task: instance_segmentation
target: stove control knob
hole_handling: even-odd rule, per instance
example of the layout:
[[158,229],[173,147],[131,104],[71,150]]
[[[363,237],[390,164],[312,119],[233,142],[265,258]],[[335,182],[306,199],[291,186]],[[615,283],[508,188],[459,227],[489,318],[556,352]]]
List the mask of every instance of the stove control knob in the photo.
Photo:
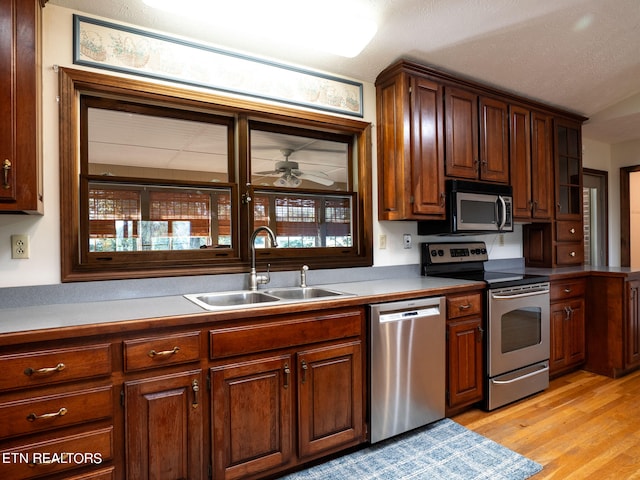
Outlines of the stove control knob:
[[444,257],[444,250],[440,249],[438,251],[438,256],[442,257],[443,255]]
[[487,252],[486,248],[482,248],[482,254],[486,254]]
[[436,257],[437,256],[437,252],[435,249],[430,251],[430,255],[433,257]]

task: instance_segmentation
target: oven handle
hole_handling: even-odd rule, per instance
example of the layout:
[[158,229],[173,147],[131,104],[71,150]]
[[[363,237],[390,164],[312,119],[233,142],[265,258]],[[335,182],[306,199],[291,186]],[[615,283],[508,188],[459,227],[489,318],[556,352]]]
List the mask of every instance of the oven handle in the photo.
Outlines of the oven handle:
[[550,292],[548,288],[545,290],[539,290],[532,292],[507,295],[492,294],[491,297],[494,299],[514,299],[527,297],[532,296],[547,294]]
[[495,384],[510,384],[538,374],[549,370],[549,366],[544,366],[544,367],[535,371],[513,379],[503,381],[491,379],[491,382]]

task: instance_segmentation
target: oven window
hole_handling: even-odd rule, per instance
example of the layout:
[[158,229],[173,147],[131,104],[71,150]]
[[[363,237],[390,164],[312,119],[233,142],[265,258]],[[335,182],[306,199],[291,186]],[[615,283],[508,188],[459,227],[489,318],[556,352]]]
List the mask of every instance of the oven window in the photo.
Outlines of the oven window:
[[537,345],[541,343],[541,329],[542,309],[538,307],[523,307],[504,314],[501,319],[501,349],[502,353],[506,353]]

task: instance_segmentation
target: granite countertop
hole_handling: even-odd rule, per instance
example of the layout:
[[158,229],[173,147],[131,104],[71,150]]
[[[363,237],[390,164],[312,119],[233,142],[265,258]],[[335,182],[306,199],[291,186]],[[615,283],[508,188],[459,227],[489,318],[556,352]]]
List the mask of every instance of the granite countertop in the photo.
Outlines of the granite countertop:
[[[43,305],[22,307],[0,308],[0,335],[14,333],[56,328],[86,326],[101,324],[149,319],[161,319],[165,317],[194,316],[198,317],[208,315],[211,319],[228,317],[239,312],[246,312],[248,308],[239,308],[234,311],[227,310],[223,312],[207,311],[180,295],[168,295],[166,296]],[[467,286],[483,287],[482,283],[470,281],[431,277],[415,277],[411,278],[397,278],[316,285],[311,285],[353,294],[349,296],[309,302],[302,302],[288,305],[302,306],[312,310],[314,304],[319,309],[331,302],[331,307],[385,302],[420,296],[428,296]],[[250,312],[269,311],[269,307],[251,307]]]

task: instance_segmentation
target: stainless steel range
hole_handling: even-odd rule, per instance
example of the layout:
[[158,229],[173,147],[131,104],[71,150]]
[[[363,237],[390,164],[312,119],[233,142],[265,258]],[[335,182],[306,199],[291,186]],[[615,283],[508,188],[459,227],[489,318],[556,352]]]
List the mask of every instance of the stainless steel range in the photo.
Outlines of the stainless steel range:
[[485,380],[486,384],[485,409],[492,410],[543,390],[549,385],[550,317],[549,277],[519,273],[489,271],[485,267],[488,257],[485,242],[422,243],[422,275],[482,281],[486,283],[485,324]]

